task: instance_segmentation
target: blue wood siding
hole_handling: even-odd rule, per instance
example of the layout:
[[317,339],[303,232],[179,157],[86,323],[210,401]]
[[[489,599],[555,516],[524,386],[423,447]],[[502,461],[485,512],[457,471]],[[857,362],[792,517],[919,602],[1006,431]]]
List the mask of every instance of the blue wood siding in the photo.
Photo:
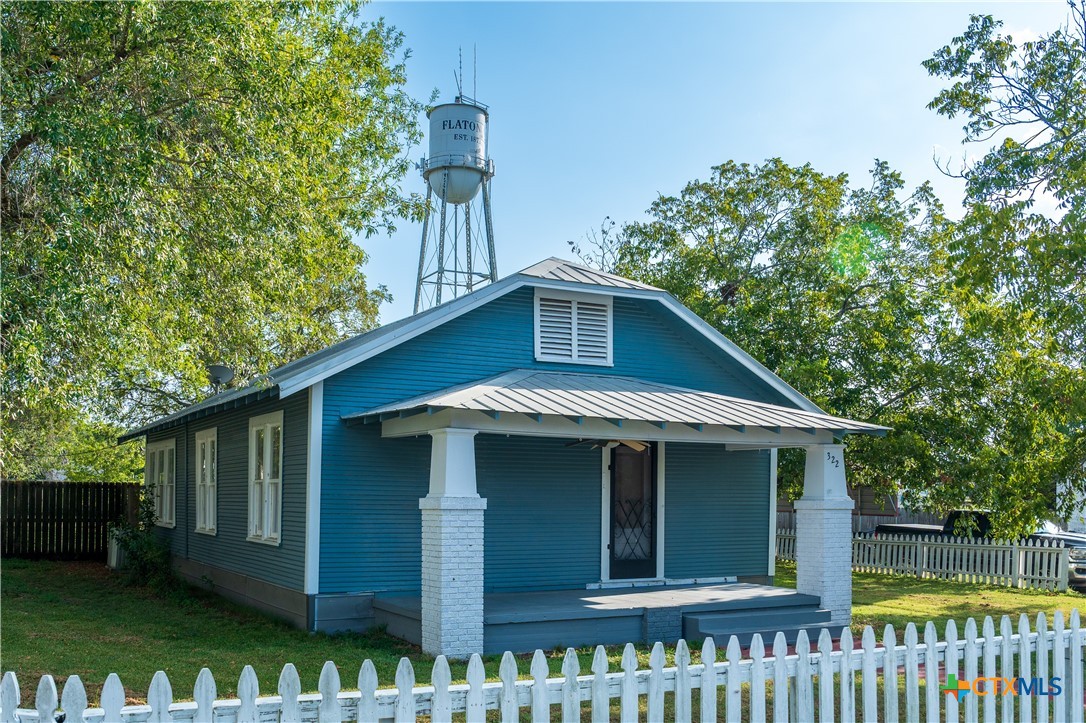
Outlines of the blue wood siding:
[[[428,489],[429,439],[409,440],[380,439],[379,425],[346,426],[340,416],[522,367],[630,376],[773,403],[784,403],[783,398],[742,366],[715,349],[656,302],[615,298],[613,319],[614,367],[538,362],[534,360],[534,289],[523,287],[325,380],[322,463],[320,586],[321,593],[390,590],[414,591],[419,588],[420,518],[417,501]],[[552,575],[555,587],[579,584],[584,574],[579,569]],[[594,522],[595,540],[587,549],[595,561],[598,579],[599,521]],[[501,528],[495,528],[497,539],[491,538],[488,525],[487,545],[503,545]],[[568,513],[570,502],[557,496],[550,499]],[[550,586],[551,581],[525,578],[526,584]],[[599,499],[592,502],[598,520]]]
[[[175,555],[253,577],[296,590],[302,590],[304,577],[305,516],[308,434],[308,394],[301,393],[284,400],[269,400],[216,414],[174,429],[148,435],[148,442],[176,439],[176,527],[161,532],[168,537]],[[283,410],[284,423],[282,529],[281,545],[275,546],[248,541],[248,418]],[[195,433],[213,427],[217,428],[218,465],[217,534],[213,536],[195,532]]]
[[419,438],[381,439],[379,424],[344,428],[338,416],[332,427],[337,428],[336,443],[330,444],[326,435],[323,448],[320,592],[397,591],[418,592],[421,582],[421,515],[417,501],[428,493],[431,438],[427,435]]
[[485,514],[484,583],[486,591],[542,590],[580,587],[600,579],[601,512],[601,451],[589,446],[566,447],[570,440],[481,434],[476,436],[476,462],[479,493],[489,501]]
[[676,579],[703,576],[760,576],[768,574],[770,489],[769,484],[769,451],[726,451],[723,446],[687,443],[667,443],[665,460],[665,576]]

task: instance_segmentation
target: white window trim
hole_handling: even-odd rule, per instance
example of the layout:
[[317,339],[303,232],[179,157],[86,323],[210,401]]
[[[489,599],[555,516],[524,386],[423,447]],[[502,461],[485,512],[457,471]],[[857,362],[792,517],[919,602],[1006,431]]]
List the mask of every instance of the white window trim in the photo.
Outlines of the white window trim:
[[[217,458],[218,454],[217,427],[214,427],[195,432],[194,445],[195,495],[196,522],[194,532],[213,536],[217,535],[217,479],[218,469]],[[203,442],[214,442],[214,459],[211,467],[214,471],[213,479],[210,483],[211,488],[209,517],[211,524],[206,524],[207,520],[201,520],[200,515],[201,486],[200,447]]]
[[[283,425],[283,411],[274,412],[250,418],[248,434],[248,449],[247,512],[248,524],[247,541],[276,546],[280,546],[282,539],[282,521],[283,475],[284,471],[283,458],[285,443],[285,429]],[[262,487],[262,498],[264,529],[260,534],[254,534],[252,514],[256,464],[255,455],[255,432],[258,428],[273,426],[277,424],[280,426],[281,432],[279,455],[279,487],[278,504],[275,510],[270,509],[266,482]],[[268,535],[266,531],[268,527],[267,521],[273,513],[275,517],[278,536]],[[271,446],[269,438],[265,447],[270,456]]]
[[174,528],[176,523],[176,494],[177,476],[176,439],[170,439],[151,443],[145,444],[145,467],[144,478],[145,486],[150,486],[153,465],[152,458],[160,451],[174,451],[173,483],[171,489],[173,497],[170,509],[173,514],[172,519],[161,519],[160,514],[160,507],[159,503],[161,490],[156,486],[153,493],[155,497],[155,525],[170,529]]
[[[536,287],[533,306],[534,310],[534,354],[537,361],[598,366],[613,366],[613,296],[609,294],[582,293]],[[573,358],[547,355],[541,351],[540,318],[540,298],[573,301],[573,325],[572,332]],[[607,355],[605,360],[579,358],[577,351],[576,302],[583,302],[606,305],[607,311]]]

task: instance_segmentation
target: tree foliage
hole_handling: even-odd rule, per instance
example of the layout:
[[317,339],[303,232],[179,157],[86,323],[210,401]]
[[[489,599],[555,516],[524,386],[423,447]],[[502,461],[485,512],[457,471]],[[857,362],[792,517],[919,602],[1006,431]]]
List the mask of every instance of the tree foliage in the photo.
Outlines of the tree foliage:
[[[1056,351],[1068,362],[1080,365],[1086,354],[1086,1],[1072,0],[1068,24],[1036,40],[1020,43],[998,31],[1002,24],[990,16],[973,16],[966,31],[923,63],[930,74],[953,82],[928,105],[940,114],[965,119],[963,143],[987,145],[983,158],[961,169],[967,184],[966,215],[952,250],[959,282],[988,292],[997,291],[1019,310],[1043,315]],[[1058,201],[1057,214],[1038,213],[1036,200],[1047,195]]]
[[381,22],[363,23],[358,6],[333,3],[134,2],[2,4],[2,97],[5,117],[0,139],[0,205],[3,238],[2,354],[7,457],[42,429],[101,423],[135,425],[207,394],[206,364],[221,361],[235,368],[241,384],[279,363],[373,326],[385,289],[368,287],[361,269],[367,257],[351,238],[381,231],[417,207],[417,200],[403,197],[399,183],[407,169],[406,149],[418,139],[416,102],[405,94],[401,35]]
[[[928,184],[906,194],[900,176],[877,161],[868,187],[773,159],[757,167],[728,162],[714,168],[709,180],[689,183],[677,196],[662,196],[649,208],[649,219],[594,238],[587,256],[596,261],[612,259],[617,270],[666,289],[829,412],[895,428],[886,438],[850,437],[848,461],[851,482],[904,493],[909,502],[937,511],[970,504],[993,510],[998,534],[1028,533],[1039,518],[1068,515],[1086,494],[1086,233],[1086,3],[1075,1],[1068,26],[1020,47],[997,32],[1000,23],[987,16],[974,16],[968,30],[924,63],[929,73],[954,81],[930,105],[941,114],[965,117],[965,143],[995,143],[979,161],[962,169],[967,185],[964,219],[950,222]],[[800,454],[783,458],[782,483],[798,489]],[[1035,203],[1045,193],[1058,200],[1058,214],[1040,214]]]
[[[886,438],[849,437],[849,481],[889,491],[903,490],[912,503],[938,510],[970,503],[999,511],[996,524],[1006,531],[1022,531],[1050,512],[1055,484],[1086,459],[1086,449],[1068,446],[1069,396],[1082,391],[1080,371],[1058,364],[1036,342],[1046,334],[1043,318],[1020,316],[992,294],[979,294],[957,284],[952,251],[959,234],[927,184],[906,193],[900,175],[877,161],[869,186],[852,186],[844,175],[831,176],[773,159],[757,167],[729,162],[716,167],[708,180],[689,183],[677,196],[662,196],[649,208],[649,221],[626,224],[611,241],[618,271],[671,291],[690,308],[831,413],[894,427]],[[800,483],[802,454],[782,455],[782,484],[795,491]]]
[[[990,16],[973,16],[966,31],[923,63],[930,74],[952,82],[928,106],[946,116],[965,119],[963,143],[985,145],[983,157],[961,169],[967,185],[964,215],[949,245],[952,278],[959,289],[971,291],[970,322],[1002,341],[1015,374],[1000,391],[1020,416],[1007,420],[1007,434],[985,452],[1009,467],[1007,479],[1021,482],[1026,490],[1052,482],[1046,471],[1062,486],[1061,512],[1086,500],[1086,167],[1086,1],[1070,0],[1067,25],[1022,44],[1000,32],[1001,23]],[[1056,212],[1040,213],[1037,201],[1046,195],[1057,202]]]

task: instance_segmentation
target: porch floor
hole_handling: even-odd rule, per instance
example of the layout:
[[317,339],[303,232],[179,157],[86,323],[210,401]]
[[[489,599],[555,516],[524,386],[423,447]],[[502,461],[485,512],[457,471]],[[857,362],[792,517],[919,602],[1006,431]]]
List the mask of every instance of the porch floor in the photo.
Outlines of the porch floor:
[[[680,637],[692,640],[736,634],[748,638],[756,632],[794,631],[801,627],[818,627],[828,619],[817,597],[801,594],[792,589],[747,583],[724,583],[608,589],[581,589],[521,592],[488,593],[484,597],[484,653],[525,652],[540,648],[663,641],[671,644]],[[421,640],[421,596],[380,596],[373,601],[376,623],[386,625],[389,633],[418,644]]]

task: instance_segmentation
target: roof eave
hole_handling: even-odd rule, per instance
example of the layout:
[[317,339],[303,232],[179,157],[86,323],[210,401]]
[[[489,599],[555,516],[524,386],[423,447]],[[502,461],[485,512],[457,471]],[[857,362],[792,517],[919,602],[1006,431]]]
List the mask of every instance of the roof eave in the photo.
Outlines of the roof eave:
[[117,438],[117,444],[123,444],[127,442],[149,434],[174,428],[228,409],[236,408],[260,401],[278,396],[278,387],[274,385],[269,387],[254,389],[250,392],[219,403],[200,407],[187,411],[183,410],[141,427],[129,430]]

